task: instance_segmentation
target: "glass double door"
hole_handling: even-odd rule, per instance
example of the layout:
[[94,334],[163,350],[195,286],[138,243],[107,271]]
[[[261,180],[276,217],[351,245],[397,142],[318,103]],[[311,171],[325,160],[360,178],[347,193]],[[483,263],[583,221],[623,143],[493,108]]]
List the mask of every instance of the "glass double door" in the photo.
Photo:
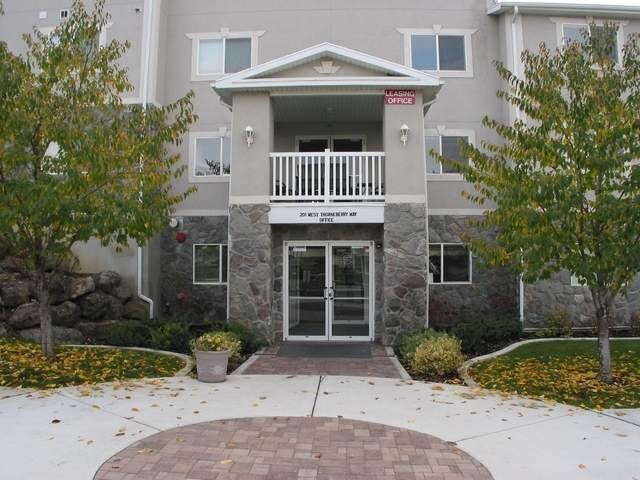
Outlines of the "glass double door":
[[287,261],[285,265],[286,281],[284,301],[285,305],[285,339],[296,340],[370,340],[373,335],[372,321],[373,297],[373,250],[371,242],[287,242],[285,248]]

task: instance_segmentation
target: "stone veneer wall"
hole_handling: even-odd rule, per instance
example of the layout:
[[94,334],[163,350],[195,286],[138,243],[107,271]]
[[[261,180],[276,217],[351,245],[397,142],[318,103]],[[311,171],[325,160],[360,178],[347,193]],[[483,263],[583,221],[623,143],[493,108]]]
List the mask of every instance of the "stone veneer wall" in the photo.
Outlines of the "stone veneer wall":
[[272,319],[274,327],[275,341],[283,341],[283,266],[284,251],[283,247],[284,241],[305,240],[327,241],[334,240],[373,241],[377,244],[374,250],[375,305],[374,332],[376,340],[381,340],[383,329],[383,279],[384,267],[383,250],[377,246],[382,245],[382,225],[369,224],[328,225],[306,224],[308,225],[273,225],[272,238],[273,284]]
[[230,205],[230,238],[229,261],[229,320],[242,322],[250,325],[253,329],[273,341],[274,335],[271,314],[272,291],[271,276],[271,226],[268,219],[269,206],[262,204]]
[[[224,216],[183,216],[181,226],[177,228],[167,228],[162,232],[160,240],[161,255],[160,276],[160,304],[156,307],[160,315],[170,315],[194,325],[199,325],[215,327],[226,323],[227,297],[227,285],[193,285],[193,245],[199,243],[228,243],[228,218]],[[176,234],[182,230],[186,235],[186,241],[182,243],[176,242]]]
[[427,251],[425,205],[421,204],[398,203],[385,205],[384,243],[385,266],[384,271],[384,323],[383,342],[388,345],[394,343],[400,333],[425,326],[426,318]]
[[[571,276],[568,271],[556,273],[549,279],[525,285],[525,328],[544,328],[549,317],[563,309],[569,313],[575,328],[592,328],[595,317],[595,309],[589,288],[579,286],[571,286]],[[621,327],[628,327],[632,325],[634,316],[640,315],[640,276],[631,285],[625,295],[618,298],[615,304],[615,319],[614,326]]]
[[[514,272],[507,268],[486,266],[479,257],[474,255],[472,259],[472,284],[444,284],[430,285],[429,314],[429,325],[436,328],[448,327],[462,321],[508,315],[518,316],[519,281]],[[463,233],[491,238],[493,232],[481,232],[468,223],[475,217],[461,216],[429,216],[429,234],[431,243],[461,243]]]

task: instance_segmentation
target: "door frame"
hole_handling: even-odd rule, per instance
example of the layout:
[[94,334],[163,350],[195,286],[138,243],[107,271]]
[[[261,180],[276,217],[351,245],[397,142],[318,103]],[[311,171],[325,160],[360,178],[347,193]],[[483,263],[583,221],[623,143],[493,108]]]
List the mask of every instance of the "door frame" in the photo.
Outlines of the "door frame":
[[[306,341],[348,341],[370,342],[374,340],[375,334],[375,241],[330,240],[326,241],[283,241],[283,289],[282,293],[283,317],[283,340]],[[289,247],[305,247],[308,246],[321,246],[325,248],[325,286],[329,287],[333,280],[332,246],[369,247],[369,301],[368,310],[369,336],[332,336],[333,320],[333,300],[325,299],[325,335],[313,335],[309,336],[299,335],[289,335]]]
[[[326,139],[330,151],[333,152],[333,139],[358,139],[362,141],[362,152],[366,152],[366,135],[362,134],[355,134],[351,135],[345,134],[312,134],[310,135],[295,135],[295,147],[294,151],[299,153],[299,143],[301,140],[305,140]],[[348,152],[337,152],[346,154],[350,152]]]

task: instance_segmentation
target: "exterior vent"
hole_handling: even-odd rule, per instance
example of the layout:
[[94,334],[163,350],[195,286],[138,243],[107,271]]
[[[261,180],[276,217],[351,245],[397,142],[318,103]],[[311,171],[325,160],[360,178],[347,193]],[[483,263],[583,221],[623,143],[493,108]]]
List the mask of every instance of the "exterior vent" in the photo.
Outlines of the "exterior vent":
[[69,16],[69,10],[67,9],[61,9],[59,12],[59,19],[62,20],[66,20]]

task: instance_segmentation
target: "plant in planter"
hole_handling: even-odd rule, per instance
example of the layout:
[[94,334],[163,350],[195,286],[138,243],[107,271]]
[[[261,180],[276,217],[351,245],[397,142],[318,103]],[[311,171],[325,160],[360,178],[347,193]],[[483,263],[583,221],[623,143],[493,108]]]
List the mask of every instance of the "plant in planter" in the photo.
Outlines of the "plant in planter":
[[196,359],[197,373],[198,380],[205,382],[221,382],[225,380],[227,368],[230,358],[234,363],[240,360],[242,345],[235,335],[230,332],[219,331],[206,333],[197,338],[192,341],[192,350]]

